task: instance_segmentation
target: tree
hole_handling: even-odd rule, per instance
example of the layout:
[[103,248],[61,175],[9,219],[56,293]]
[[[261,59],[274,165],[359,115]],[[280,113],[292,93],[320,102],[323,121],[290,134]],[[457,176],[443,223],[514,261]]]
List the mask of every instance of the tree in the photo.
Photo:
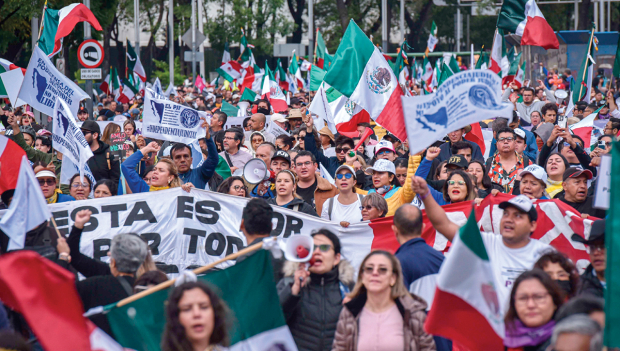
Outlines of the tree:
[[[155,68],[152,74],[155,78],[159,78],[164,89],[169,85],[169,63],[165,61],[154,60],[153,61]],[[180,61],[179,57],[175,57],[174,66],[174,85],[181,85],[185,77],[181,70]]]
[[288,7],[294,22],[295,27],[292,34],[291,43],[300,43],[301,41],[303,29],[303,20],[302,16],[306,5],[306,0],[287,0]]

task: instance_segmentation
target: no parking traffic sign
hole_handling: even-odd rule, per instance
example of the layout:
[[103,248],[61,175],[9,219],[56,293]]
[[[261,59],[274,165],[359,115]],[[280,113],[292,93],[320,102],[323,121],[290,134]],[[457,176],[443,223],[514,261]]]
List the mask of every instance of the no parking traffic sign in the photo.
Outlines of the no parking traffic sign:
[[80,63],[86,68],[95,68],[101,65],[104,57],[104,53],[102,45],[97,41],[93,39],[89,39],[84,41],[78,48],[78,59]]

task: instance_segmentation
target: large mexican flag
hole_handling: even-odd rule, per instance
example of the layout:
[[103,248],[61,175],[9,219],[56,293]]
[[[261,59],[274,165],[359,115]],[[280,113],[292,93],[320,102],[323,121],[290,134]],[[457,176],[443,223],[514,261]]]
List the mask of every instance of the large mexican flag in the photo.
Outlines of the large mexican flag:
[[494,277],[487,252],[484,245],[473,210],[467,221],[453,240],[450,252],[440,269],[437,279],[437,286],[432,306],[425,323],[425,329],[428,333],[448,338],[472,351],[503,350],[504,327],[503,318],[503,313],[496,289]]
[[[214,288],[220,297],[224,300],[231,311],[232,328],[229,332],[231,343],[231,350],[256,350],[281,349],[276,345],[281,344],[286,350],[298,350],[283,316],[273,278],[273,273],[268,251],[260,249],[257,252],[231,267],[221,270],[211,272],[198,278]],[[124,347],[144,351],[153,351],[160,350],[160,343],[166,320],[165,313],[165,303],[171,291],[167,289],[152,294],[121,307],[112,307],[107,316],[117,341]]]
[[354,103],[367,111],[372,119],[403,141],[406,137],[406,131],[404,122],[400,97],[403,93],[391,67],[383,56],[380,50],[376,48],[362,30],[351,19],[331,65],[324,78],[325,82],[347,97]]

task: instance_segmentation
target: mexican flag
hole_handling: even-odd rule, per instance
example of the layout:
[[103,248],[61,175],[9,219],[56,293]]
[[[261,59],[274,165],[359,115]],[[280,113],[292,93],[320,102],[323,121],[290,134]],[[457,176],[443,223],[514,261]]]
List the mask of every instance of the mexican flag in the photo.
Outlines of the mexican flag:
[[339,133],[351,137],[358,137],[357,127],[358,123],[366,122],[370,122],[370,117],[368,112],[349,98],[338,91],[327,83],[323,82],[320,86],[309,108],[311,112],[318,116],[326,123],[315,122],[319,130],[325,123],[329,128],[334,134]]
[[432,305],[425,323],[425,330],[429,333],[447,338],[471,350],[503,350],[504,327],[502,306],[499,301],[492,269],[476,220],[473,209],[466,223],[455,237],[450,250],[437,276],[437,285]]
[[519,64],[521,57],[521,53],[519,53],[510,64],[509,68],[506,73],[502,78],[502,84],[508,84],[513,81],[518,72],[519,68]]
[[317,91],[323,80],[325,75],[325,71],[317,66],[318,65],[312,65],[312,67],[310,71],[309,84],[309,90],[312,91]]
[[19,174],[22,157],[26,155],[25,151],[18,145],[14,141],[3,135],[0,135],[0,174],[3,174],[0,178],[0,193],[10,189],[15,189],[16,187]]
[[63,38],[70,34],[78,23],[83,22],[88,22],[92,27],[98,31],[103,31],[97,19],[88,7],[80,3],[73,3],[59,10],[55,10],[45,7],[42,24],[43,28],[37,45],[42,49],[45,54],[51,57],[58,53],[62,48],[62,44]]
[[249,61],[252,56],[250,48],[253,48],[254,46],[248,43],[245,33],[243,28],[241,28],[242,33],[242,37],[240,40],[240,52],[241,50],[240,59],[244,62]]
[[324,78],[325,82],[369,113],[370,117],[401,140],[405,140],[406,134],[401,102],[402,90],[390,66],[381,53],[357,25],[352,20],[345,33],[331,65]]
[[595,64],[593,57],[594,55],[594,47],[593,43],[594,39],[594,28],[592,28],[590,35],[589,44],[581,63],[577,76],[575,78],[575,85],[573,91],[573,98],[572,96],[573,103],[577,103],[579,101],[583,101],[590,102],[591,91],[592,87],[591,84],[593,77],[593,64]]
[[539,46],[548,49],[559,49],[559,42],[553,30],[536,4],[535,0],[505,0],[502,5],[500,13],[498,17],[497,27],[503,29],[521,36],[521,45],[530,45]]
[[250,89],[246,88],[245,87],[239,101],[243,101],[245,100],[250,101],[252,102],[256,100],[258,96],[255,92]]
[[475,66],[475,69],[488,69],[490,66],[490,62],[489,53],[484,51],[482,48],[478,59]]
[[516,74],[514,78],[514,81],[515,83],[519,88],[523,86],[524,78],[525,74],[526,62],[524,59],[524,62],[519,66]]
[[393,66],[394,73],[398,79],[399,84],[406,87],[409,79],[408,63],[407,54],[405,48],[406,42],[403,42],[399,51],[397,55],[396,60]]
[[122,88],[118,97],[118,101],[122,103],[129,103],[129,101],[135,97],[135,95],[139,93],[139,90],[131,84],[128,80],[124,79],[123,82]]
[[[8,72],[14,69],[20,69],[22,70],[22,74],[25,74],[26,70],[26,69],[17,66],[11,62],[7,60],[3,59],[0,58],[0,74],[3,73]],[[3,82],[1,78],[0,80],[0,98],[8,98],[8,94]]]
[[[620,230],[620,204],[616,201],[610,201],[610,205],[606,222],[606,233],[605,240],[607,260],[607,265],[605,273],[606,284],[605,295],[605,318],[604,345],[610,349],[620,347],[620,239],[617,234]],[[612,156],[611,161],[610,199],[615,199],[620,198],[620,145],[615,141],[611,151]]]
[[428,55],[428,52],[433,52],[438,42],[437,31],[437,27],[435,22],[433,20],[427,43],[427,47],[426,52]]
[[274,112],[279,112],[286,111],[288,107],[286,97],[283,92],[275,78],[274,73],[270,69],[266,60],[265,65],[265,73],[263,77],[262,85],[262,90],[261,95],[268,99],[273,108]]
[[138,55],[136,53],[134,49],[128,40],[126,40],[127,49],[126,56],[127,54],[127,59],[126,76],[128,72],[135,73],[139,77],[142,82],[146,82],[146,74],[143,66]]
[[121,86],[117,71],[115,67],[111,67],[110,71],[105,80],[101,84],[99,88],[108,95],[112,95],[117,96],[120,92],[120,86]]
[[329,63],[326,67],[326,59],[329,54],[320,30],[317,27],[316,36],[315,61],[317,66],[322,69],[327,70],[329,67]]
[[488,68],[495,73],[500,74],[501,70],[501,63],[503,55],[503,33],[496,29],[494,36],[493,44],[491,52],[491,56],[489,66]]
[[217,67],[216,72],[226,80],[230,82],[241,77],[242,66],[236,61],[230,61],[223,63],[218,69]]
[[454,55],[450,55],[450,58],[448,62],[444,60],[442,64],[441,73],[438,84],[439,87],[446,80],[451,76],[461,71],[457,61],[454,57]]
[[502,52],[503,54],[502,59],[500,64],[501,68],[502,77],[504,77],[510,73],[511,66],[514,61],[515,53],[514,47],[512,47],[509,51],[503,50]]
[[[213,287],[231,311],[233,325],[231,329],[231,351],[242,350],[298,350],[284,318],[273,279],[273,273],[268,251],[259,248],[258,251],[231,267],[221,270],[213,271],[197,278]],[[153,351],[160,350],[160,343],[166,320],[164,307],[171,289],[166,289],[154,293],[121,307],[112,306],[107,316],[117,341],[124,347],[144,351]],[[130,310],[132,311],[133,319],[127,317]]]
[[434,71],[432,66],[427,56],[424,57],[423,66],[423,70],[422,79],[424,83],[425,89],[428,92],[432,92],[432,88],[433,73]]
[[229,48],[229,44],[227,40],[225,43],[225,46],[223,52],[222,61],[222,65],[230,61],[231,61],[231,57]]
[[300,68],[298,64],[298,60],[297,56],[295,52],[293,52],[291,63],[289,67],[290,74],[294,77],[296,84],[297,89],[301,89],[305,87],[305,83],[303,77],[302,77]]
[[283,69],[282,64],[280,59],[278,58],[276,65],[275,74],[275,78],[278,83],[280,87],[283,91],[289,91],[291,90],[287,77],[286,71]]

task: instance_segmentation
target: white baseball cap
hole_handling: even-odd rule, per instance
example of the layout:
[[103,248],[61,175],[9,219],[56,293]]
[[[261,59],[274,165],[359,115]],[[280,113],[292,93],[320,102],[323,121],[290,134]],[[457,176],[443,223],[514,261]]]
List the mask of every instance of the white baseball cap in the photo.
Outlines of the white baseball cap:
[[525,141],[527,141],[526,134],[524,130],[517,128],[513,130],[517,136],[521,138]]
[[524,169],[521,173],[521,178],[527,174],[530,174],[545,184],[546,184],[547,180],[547,174],[543,167],[533,164]]
[[375,149],[375,154],[377,154],[383,149],[387,149],[395,153],[395,150],[393,146],[392,142],[391,142],[387,140],[382,140],[376,144]]
[[514,197],[507,201],[500,203],[498,207],[501,209],[505,209],[511,206],[516,208],[523,212],[527,213],[531,221],[537,221],[537,213],[536,209],[533,204],[532,200],[530,200],[527,196],[523,195],[519,195]]
[[336,171],[335,174],[336,176],[340,170],[345,169],[349,171],[353,176],[354,179],[356,179],[356,175],[355,171],[351,166],[344,164],[340,166],[339,166]]
[[376,161],[372,167],[367,168],[367,171],[370,171],[371,175],[373,171],[379,172],[389,172],[395,175],[395,168],[394,163],[388,160],[384,159],[380,159]]

